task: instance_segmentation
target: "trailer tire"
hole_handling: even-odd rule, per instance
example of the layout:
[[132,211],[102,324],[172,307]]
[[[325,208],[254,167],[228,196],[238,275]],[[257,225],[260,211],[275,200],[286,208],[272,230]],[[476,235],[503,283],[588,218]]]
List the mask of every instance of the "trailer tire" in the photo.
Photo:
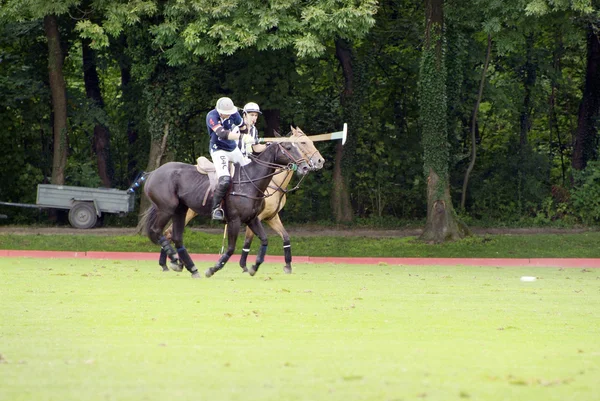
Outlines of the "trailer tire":
[[71,225],[76,228],[81,229],[87,229],[91,228],[95,226],[97,222],[97,216],[95,208],[92,203],[86,202],[78,202],[70,209],[68,217]]

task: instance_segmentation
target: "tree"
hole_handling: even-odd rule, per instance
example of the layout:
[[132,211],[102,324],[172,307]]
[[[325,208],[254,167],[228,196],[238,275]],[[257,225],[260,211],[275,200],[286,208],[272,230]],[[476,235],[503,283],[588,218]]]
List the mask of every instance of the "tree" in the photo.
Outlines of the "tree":
[[49,79],[52,97],[53,121],[53,156],[52,183],[60,185],[65,183],[65,174],[68,146],[67,120],[66,86],[62,69],[64,58],[60,42],[60,35],[58,29],[57,19],[55,15],[46,15],[44,18],[44,28],[46,33],[48,44],[48,61]]
[[599,29],[600,19],[600,0],[563,0],[559,1],[539,0],[533,0],[526,6],[526,12],[531,15],[543,16],[548,14],[569,11],[573,11],[583,23],[586,28],[587,55],[586,60],[586,70],[582,97],[579,106],[577,128],[575,134],[575,143],[572,156],[572,165],[574,169],[580,170],[584,169],[588,161],[597,158],[598,127],[597,122],[600,115],[600,33]]
[[76,0],[67,0],[52,2],[41,0],[26,2],[15,0],[7,0],[0,9],[0,20],[20,22],[34,20],[43,19],[44,28],[48,45],[48,60],[49,80],[52,97],[53,123],[53,157],[52,184],[64,184],[68,147],[68,137],[66,87],[63,71],[64,54],[62,49],[57,17],[68,12],[69,8],[80,2]]
[[[343,110],[344,121],[348,121],[350,131],[360,126],[354,122],[359,120],[360,113],[356,106],[357,102],[357,98],[355,92],[355,76],[353,66],[353,50],[351,45],[347,41],[340,39],[335,40],[336,56],[342,68],[344,79],[344,88],[340,96],[341,100],[340,102]],[[341,142],[336,143],[333,177],[333,187],[331,199],[332,212],[335,222],[352,222],[354,215],[350,199],[348,169],[343,169],[344,164],[347,168],[352,163],[344,162],[344,148]],[[346,152],[352,153],[352,149],[347,149]],[[350,143],[354,142],[352,138]],[[356,136],[356,132],[352,135]]]
[[[113,177],[113,169],[110,151],[110,132],[106,124],[96,120],[94,127],[93,142],[93,150],[96,155],[98,174],[104,187],[110,188]],[[88,39],[83,39],[82,44],[83,68],[85,88],[87,96],[91,100],[92,105],[99,113],[104,115],[104,102],[100,87],[100,81],[96,66],[97,63],[95,50],[90,48],[90,44]]]
[[469,232],[458,221],[453,208],[450,190],[448,169],[449,163],[449,146],[447,136],[447,108],[446,85],[445,46],[443,11],[444,5],[442,0],[426,0],[425,35],[422,54],[421,67],[419,79],[420,89],[420,116],[422,127],[424,158],[424,170],[427,181],[427,218],[426,225],[420,239],[426,241],[438,243],[462,238]]
[[589,161],[597,158],[598,136],[598,121],[600,117],[600,33],[597,28],[590,21],[587,31],[587,46],[586,69],[585,80],[582,97],[579,108],[577,128],[575,134],[575,144],[572,157],[572,165],[574,169],[583,170]]
[[[217,4],[208,0],[200,0],[195,2],[171,4],[155,1],[141,1],[134,4],[117,3],[107,10],[106,18],[100,25],[88,20],[78,23],[83,35],[94,40],[97,46],[107,46],[109,35],[118,36],[126,25],[148,22],[152,37],[152,47],[156,55],[165,63],[171,67],[187,65],[203,61],[213,60],[222,55],[232,55],[246,48],[253,47],[259,50],[275,50],[293,47],[298,57],[318,57],[326,51],[328,43],[338,39],[348,41],[363,37],[374,23],[373,17],[377,9],[375,0],[363,0],[355,2],[321,0],[309,3],[249,1]],[[277,108],[272,108],[273,112],[267,114],[270,127],[278,124]],[[349,219],[349,206],[340,218]],[[338,153],[336,164],[341,164],[341,152]],[[349,205],[349,197],[346,191],[345,202]],[[152,155],[150,159],[160,160]],[[153,150],[160,145],[154,144]],[[337,188],[346,188],[337,184]],[[344,180],[338,175],[337,180]]]

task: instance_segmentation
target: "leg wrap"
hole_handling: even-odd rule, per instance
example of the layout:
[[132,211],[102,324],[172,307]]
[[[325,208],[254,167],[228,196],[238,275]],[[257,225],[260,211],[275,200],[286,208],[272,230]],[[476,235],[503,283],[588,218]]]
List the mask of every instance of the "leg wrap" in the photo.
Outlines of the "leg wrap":
[[165,250],[161,248],[159,260],[159,265],[162,266],[166,266],[167,256],[167,254]]
[[161,247],[166,253],[172,262],[176,262],[177,260],[176,253],[175,249],[171,245],[170,241],[163,236],[162,235],[159,239],[159,243]]
[[291,245],[289,241],[285,241],[283,245],[284,253],[284,257],[286,265],[288,265],[291,263],[292,259],[291,249]]
[[214,271],[218,271],[218,270],[222,269],[229,259],[231,255],[227,254],[229,253],[224,253],[219,259],[217,263],[216,263],[214,267]]
[[242,253],[240,259],[240,263],[239,261],[240,266],[245,267],[247,263],[247,258],[249,254],[250,249],[242,249]]
[[177,251],[180,259],[184,264],[186,268],[186,269],[192,273],[197,272],[197,268],[195,267],[194,263],[191,258],[185,247],[181,247],[177,249]]
[[258,252],[256,262],[257,267],[264,262],[264,260],[267,250],[267,245],[261,245]]

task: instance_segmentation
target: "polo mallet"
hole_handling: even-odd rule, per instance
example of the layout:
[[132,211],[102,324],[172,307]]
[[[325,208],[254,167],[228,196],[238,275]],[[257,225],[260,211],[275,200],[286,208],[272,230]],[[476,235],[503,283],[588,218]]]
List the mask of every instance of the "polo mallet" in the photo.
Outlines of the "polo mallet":
[[221,250],[219,255],[223,255],[224,253],[224,246],[227,230],[227,223],[226,223],[224,228],[224,232],[223,237]]
[[[342,131],[309,136],[305,136],[314,142],[317,141],[324,141],[341,139],[344,146],[347,138],[347,123],[344,123]],[[273,142],[301,142],[303,141],[302,137],[270,137],[268,138],[260,138],[258,143]]]

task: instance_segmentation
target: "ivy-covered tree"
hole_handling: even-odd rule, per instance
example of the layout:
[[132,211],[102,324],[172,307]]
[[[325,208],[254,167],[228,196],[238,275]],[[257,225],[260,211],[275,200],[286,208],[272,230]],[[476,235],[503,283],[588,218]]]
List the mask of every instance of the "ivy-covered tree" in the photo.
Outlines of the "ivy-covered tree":
[[448,169],[449,165],[449,151],[447,123],[447,107],[445,50],[444,20],[443,16],[444,6],[443,0],[426,0],[425,36],[423,46],[419,80],[420,96],[420,117],[422,128],[422,138],[424,154],[424,171],[427,181],[427,222],[420,239],[425,241],[438,243],[463,238],[468,232],[465,226],[460,224],[453,208],[450,190]]

